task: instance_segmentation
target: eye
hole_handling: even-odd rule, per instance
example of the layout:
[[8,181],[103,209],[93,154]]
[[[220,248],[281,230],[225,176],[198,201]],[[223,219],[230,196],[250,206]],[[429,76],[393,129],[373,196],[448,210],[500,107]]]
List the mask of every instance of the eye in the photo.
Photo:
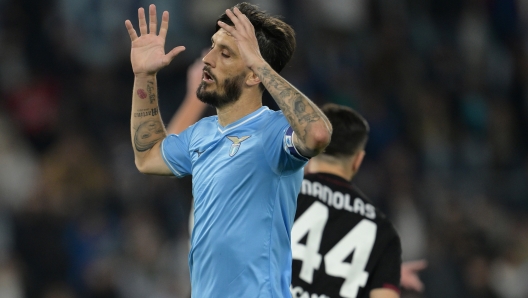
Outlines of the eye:
[[231,56],[226,52],[222,52],[222,56],[226,58],[229,58]]

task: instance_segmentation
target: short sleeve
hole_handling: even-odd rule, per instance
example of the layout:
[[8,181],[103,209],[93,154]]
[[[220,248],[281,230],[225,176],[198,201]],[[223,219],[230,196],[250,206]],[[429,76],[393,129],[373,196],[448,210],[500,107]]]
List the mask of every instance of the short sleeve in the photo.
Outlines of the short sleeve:
[[288,174],[296,171],[305,166],[305,165],[309,159],[298,152],[293,142],[294,131],[281,113],[276,117],[279,118],[269,122],[265,130],[264,146],[265,146],[266,157],[270,165],[277,173]]
[[394,235],[385,248],[382,255],[377,264],[376,268],[372,274],[372,289],[381,288],[385,288],[392,289],[399,293],[400,292],[401,262],[402,264],[401,255],[402,252],[400,240],[395,231]]
[[183,177],[191,174],[192,166],[189,151],[189,145],[190,135],[193,129],[188,129],[178,135],[174,134],[169,135],[162,141],[161,148],[161,152],[163,159],[174,175],[178,177]]

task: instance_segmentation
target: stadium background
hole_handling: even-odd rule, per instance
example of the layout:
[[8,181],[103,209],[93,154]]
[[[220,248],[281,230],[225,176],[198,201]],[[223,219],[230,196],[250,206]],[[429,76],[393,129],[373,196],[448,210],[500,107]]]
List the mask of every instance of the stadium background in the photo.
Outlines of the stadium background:
[[[272,13],[281,14],[298,32],[298,49],[284,76],[318,103],[335,102],[357,108],[371,124],[372,131],[365,163],[355,182],[390,216],[402,237],[404,260],[427,258],[430,267],[421,274],[427,288],[423,294],[404,293],[404,297],[528,297],[528,17],[528,0],[262,0],[255,2]],[[140,175],[134,167],[129,131],[130,99],[133,80],[129,59],[129,39],[123,22],[127,18],[137,25],[137,8],[151,3],[140,0],[0,0],[0,297],[99,298],[187,297],[187,220],[191,194],[189,178],[180,180]],[[209,43],[217,15],[236,2],[225,0],[155,0],[159,10],[170,10],[171,18],[167,48],[184,44],[188,49],[158,75],[162,118],[167,122],[185,94],[186,68]]]

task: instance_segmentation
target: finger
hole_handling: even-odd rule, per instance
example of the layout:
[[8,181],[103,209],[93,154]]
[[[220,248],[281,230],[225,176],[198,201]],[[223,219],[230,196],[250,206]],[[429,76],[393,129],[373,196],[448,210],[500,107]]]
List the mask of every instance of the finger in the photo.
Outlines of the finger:
[[254,33],[255,32],[253,24],[251,22],[248,17],[244,14],[242,15],[242,19],[244,19],[248,29],[249,31]]
[[145,12],[143,8],[139,8],[138,11],[139,26],[141,35],[145,35],[148,34],[146,20],[145,16]]
[[174,48],[164,56],[163,61],[164,65],[168,65],[177,55],[185,50],[185,47],[183,46],[179,46]]
[[244,27],[241,23],[239,19],[231,10],[227,9],[226,12],[226,14],[230,19],[233,23],[235,28],[238,29],[244,29]]
[[136,40],[138,37],[136,32],[134,28],[133,27],[132,22],[131,24],[130,20],[126,20],[125,23],[125,25],[127,29],[132,42]]
[[419,280],[418,280],[415,285],[415,290],[418,292],[423,292],[424,288],[424,287],[423,283]]
[[157,32],[157,23],[156,8],[154,4],[151,4],[149,7],[149,33],[152,34],[156,34]]
[[218,25],[222,28],[228,32],[234,37],[236,38],[238,35],[238,33],[234,26],[231,26],[221,21],[218,21]]
[[407,262],[409,268],[415,271],[420,271],[426,268],[427,266],[427,261],[423,260],[416,260],[418,261],[413,261]]
[[418,292],[422,292],[424,288],[424,286],[422,282],[416,276],[416,278],[412,280],[409,284],[409,289],[410,289],[414,290]]
[[402,287],[408,290],[413,290],[418,292],[422,292],[424,288],[424,286],[420,279],[419,280],[418,276],[410,274],[412,275],[402,276],[400,283]]
[[167,33],[168,29],[169,17],[169,13],[168,11],[164,11],[162,15],[162,20],[160,28],[159,36],[164,38],[165,40]]
[[252,25],[247,16],[240,11],[238,7],[235,7],[233,10],[234,15],[236,16],[240,24],[240,26],[244,27],[244,29],[248,30]]

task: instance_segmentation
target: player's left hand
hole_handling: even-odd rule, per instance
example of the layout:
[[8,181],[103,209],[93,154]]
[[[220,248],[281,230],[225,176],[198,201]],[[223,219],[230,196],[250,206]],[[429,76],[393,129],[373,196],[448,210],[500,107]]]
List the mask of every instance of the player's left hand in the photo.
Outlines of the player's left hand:
[[422,260],[403,262],[401,266],[401,278],[400,283],[402,287],[409,290],[413,290],[419,292],[423,292],[424,286],[417,273],[427,267],[427,261],[422,259]]
[[232,35],[236,41],[241,55],[248,68],[253,69],[255,66],[265,62],[260,52],[254,28],[247,16],[240,11],[236,6],[231,12],[230,8],[226,10],[226,14],[234,24],[234,26],[230,26],[224,22],[218,21],[218,25]]

